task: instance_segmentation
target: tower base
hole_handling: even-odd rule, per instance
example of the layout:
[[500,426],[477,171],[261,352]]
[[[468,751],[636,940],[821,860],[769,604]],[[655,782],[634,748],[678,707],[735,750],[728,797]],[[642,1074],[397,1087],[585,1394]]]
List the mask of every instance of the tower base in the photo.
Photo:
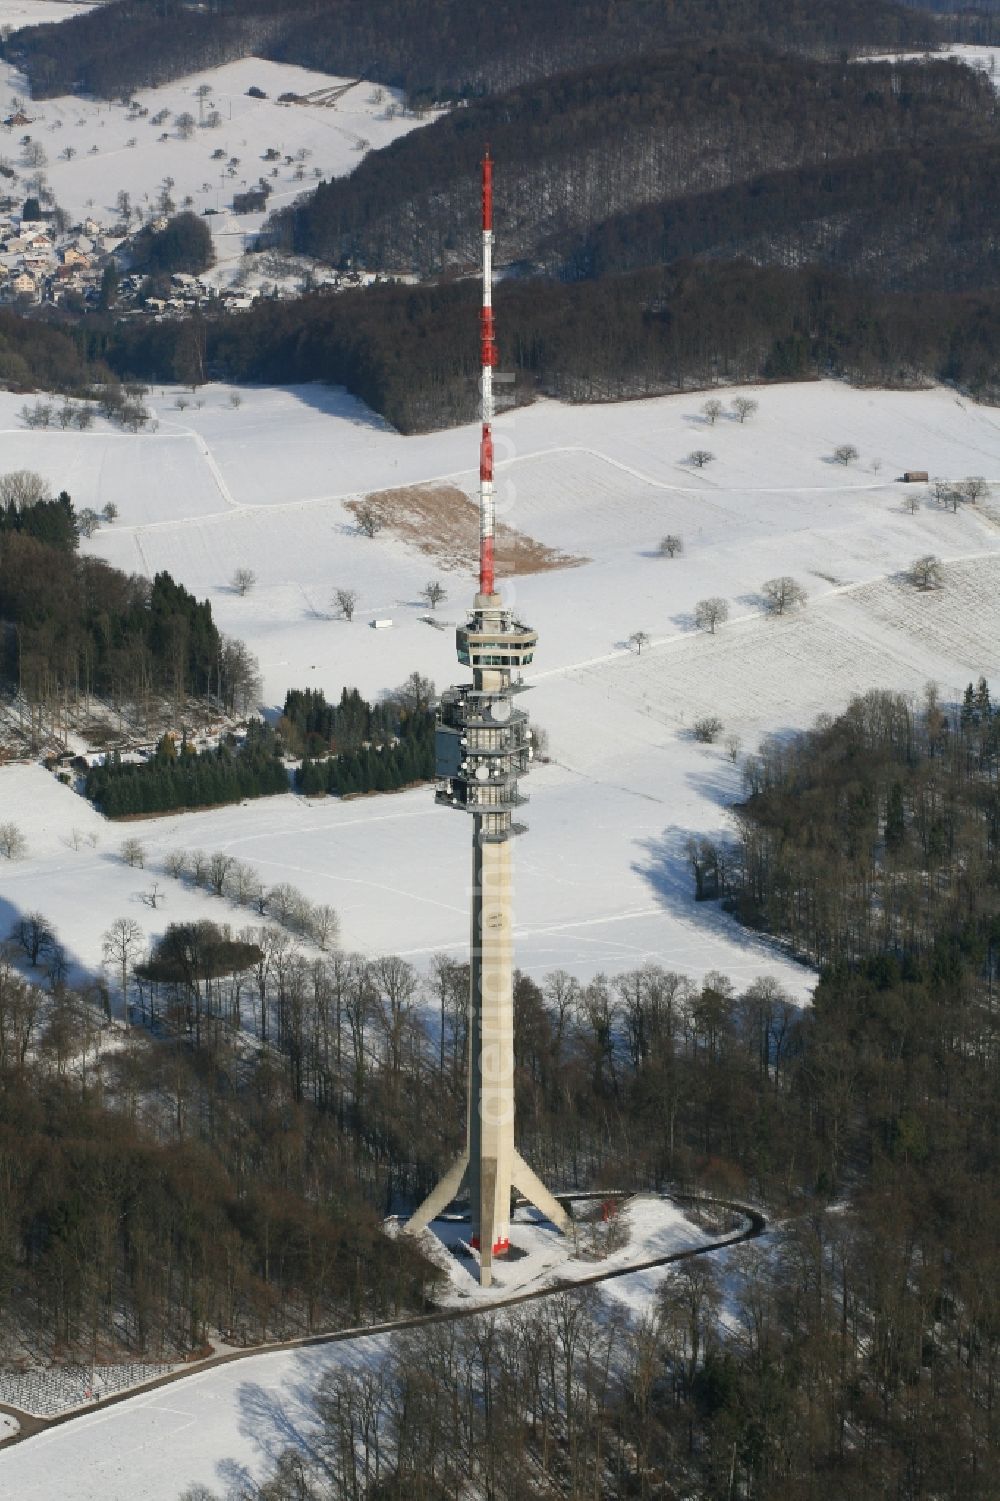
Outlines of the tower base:
[[[427,1227],[458,1195],[469,1180],[469,1153],[463,1152],[449,1170],[410,1218],[405,1228],[406,1233],[415,1234]],[[569,1216],[549,1189],[545,1186],[519,1153],[514,1152],[512,1168],[512,1187],[518,1191],[563,1233],[567,1233],[570,1227]],[[471,1206],[474,1229],[470,1244],[480,1252],[480,1285],[487,1288],[492,1284],[492,1256],[505,1254],[510,1248],[509,1237],[495,1235],[490,1201],[480,1206]]]

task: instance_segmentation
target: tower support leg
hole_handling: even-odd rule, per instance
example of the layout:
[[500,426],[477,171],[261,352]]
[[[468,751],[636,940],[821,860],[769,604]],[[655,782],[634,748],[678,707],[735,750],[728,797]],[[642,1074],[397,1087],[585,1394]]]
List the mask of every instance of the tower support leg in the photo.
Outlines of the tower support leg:
[[466,1178],[469,1161],[468,1151],[462,1153],[445,1175],[412,1215],[404,1228],[407,1233],[417,1233],[427,1227],[432,1220],[442,1213],[449,1203],[457,1197]]
[[512,1175],[513,1185],[533,1206],[539,1210],[563,1233],[568,1233],[571,1223],[569,1216],[552,1193],[544,1184],[519,1153],[515,1152]]

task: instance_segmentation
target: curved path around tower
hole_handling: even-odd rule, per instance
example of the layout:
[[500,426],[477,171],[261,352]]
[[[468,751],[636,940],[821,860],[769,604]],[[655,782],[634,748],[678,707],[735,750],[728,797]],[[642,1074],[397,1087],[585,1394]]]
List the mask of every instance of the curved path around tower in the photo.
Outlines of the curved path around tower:
[[[740,1228],[699,1246],[646,1259],[572,1279],[557,1279],[545,1286],[469,1306],[440,1308],[395,1320],[253,1346],[212,1356],[172,1371],[149,1382],[129,1388],[101,1400],[101,1411],[214,1368],[261,1355],[363,1340],[435,1325],[476,1318],[564,1293],[573,1292],[718,1252],[759,1238],[767,1228],[767,1219],[755,1208],[733,1201],[710,1197],[664,1194],[659,1197],[678,1205],[695,1205],[739,1215],[745,1223]],[[0,1409],[18,1421],[21,1431],[0,1445],[0,1451],[32,1437],[94,1412],[93,1405],[87,1404],[46,1419],[3,1404]],[[618,1199],[625,1201],[632,1195],[607,1191],[559,1196],[564,1200],[580,1203]]]

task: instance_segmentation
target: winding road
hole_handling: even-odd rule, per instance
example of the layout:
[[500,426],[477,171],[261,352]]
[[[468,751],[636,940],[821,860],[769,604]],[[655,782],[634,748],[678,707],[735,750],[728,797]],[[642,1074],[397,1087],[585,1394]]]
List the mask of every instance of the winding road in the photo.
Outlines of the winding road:
[[[446,1307],[385,1322],[253,1346],[213,1356],[172,1371],[153,1380],[107,1397],[100,1403],[102,1411],[209,1369],[264,1354],[356,1341],[472,1318],[500,1311],[701,1257],[759,1238],[767,1228],[766,1218],[757,1210],[738,1202],[694,1195],[660,1195],[661,1199],[679,1205],[695,1205],[741,1216],[743,1227],[698,1247],[669,1253],[574,1279],[559,1279],[545,1286],[467,1307]],[[90,1403],[47,1419],[0,1403],[0,1410],[18,1419],[20,1432],[0,1445],[0,1451],[94,1412]],[[561,1196],[564,1201],[577,1203],[614,1198],[627,1199],[630,1195],[605,1192]]]

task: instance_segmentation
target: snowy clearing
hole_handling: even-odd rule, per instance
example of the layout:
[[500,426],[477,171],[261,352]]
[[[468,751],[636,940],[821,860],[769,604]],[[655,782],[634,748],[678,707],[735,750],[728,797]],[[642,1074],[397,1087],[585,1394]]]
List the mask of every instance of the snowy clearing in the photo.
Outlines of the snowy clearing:
[[100,0],[90,3],[81,3],[77,0],[0,0],[0,29],[17,29],[28,26],[57,23],[92,10]]
[[861,62],[928,60],[952,59],[984,72],[1000,87],[1000,48],[974,44],[953,43],[944,46],[936,51],[924,52],[916,51],[874,54],[855,60]]
[[[653,960],[696,977],[717,968],[741,985],[771,973],[804,999],[812,975],[734,924],[711,903],[695,906],[683,848],[689,835],[726,836],[726,805],[740,794],[739,758],[765,735],[801,727],[873,686],[918,692],[931,677],[952,697],[973,677],[1000,672],[1000,506],[991,498],[953,513],[896,476],[916,466],[951,480],[975,473],[1000,486],[1000,413],[940,390],[912,393],[859,391],[829,382],[758,389],[759,411],[749,422],[704,420],[701,393],[590,409],[545,402],[503,417],[497,429],[499,509],[503,519],[549,546],[588,556],[587,565],[508,580],[507,594],[541,634],[527,707],[549,735],[551,760],[526,781],[528,836],[515,844],[517,962],[537,978],[558,965],[583,978]],[[474,427],[404,439],[341,391],[245,388],[235,409],[229,387],[208,386],[181,412],[173,389],[153,392],[157,433],[28,431],[17,422],[18,397],[0,394],[4,467],[35,467],[82,506],[116,502],[120,519],[83,545],[128,571],[168,571],[210,602],[222,629],[244,638],[261,660],[267,705],[278,709],[289,687],[318,687],[335,698],[346,683],[376,695],[418,668],[442,686],[459,678],[452,630],[475,586],[468,571],[440,572],[450,594],[431,629],[420,591],[437,570],[418,549],[384,535],[360,537],[345,502],[375,491],[445,479],[472,495],[477,479]],[[392,947],[421,965],[438,949],[462,953],[467,942],[469,827],[434,807],[428,790],[344,802],[287,797],[124,825],[110,825],[38,767],[0,770],[0,807],[23,823],[30,857],[0,869],[0,927],[17,911],[43,909],[80,967],[98,968],[101,933],[117,915],[134,916],[152,937],[170,921],[207,916],[242,926],[252,915],[167,878],[165,902],[153,912],[140,898],[151,873],[126,868],[115,854],[123,837],[139,834],[154,866],[171,847],[223,849],[255,865],[266,884],[287,881],[340,911],[345,945],[373,954]],[[768,576],[792,573],[810,594],[805,610],[776,620],[761,614],[759,588]],[[902,577],[914,558],[929,552],[946,560],[946,588],[923,594]],[[722,744],[697,744],[689,727],[703,713],[716,713],[742,744],[734,763]],[[731,620],[713,636],[692,629],[694,603],[711,594],[726,598]],[[336,620],[330,594],[339,584],[359,591],[355,622]],[[243,564],[258,575],[254,590],[241,598],[228,581]],[[667,530],[684,537],[680,558],[656,556]],[[682,462],[696,445],[718,455],[703,471]],[[831,457],[843,441],[860,449],[860,460],[844,466]],[[625,642],[637,628],[652,638],[639,656]],[[373,617],[392,618],[392,630],[369,629]]]
[[[401,95],[381,86],[254,58],[246,58],[138,92],[132,97],[147,114],[140,116],[121,103],[73,97],[31,101],[25,77],[8,64],[0,63],[0,116],[10,115],[18,98],[31,124],[11,131],[5,149],[25,181],[36,169],[23,164],[15,150],[23,133],[42,144],[46,158],[44,172],[55,199],[74,221],[91,216],[108,229],[119,222],[118,197],[124,191],[145,218],[154,210],[166,178],[173,179],[168,191],[175,205],[203,214],[208,210],[218,264],[204,279],[220,287],[236,277],[246,241],[257,234],[268,214],[312,190],[318,179],[349,174],[365,150],[383,147],[421,122],[403,112]],[[235,215],[231,210],[233,194],[255,187],[262,176],[272,188],[266,212]],[[195,122],[186,137],[176,120],[186,114]],[[279,104],[279,96],[291,93],[302,102]],[[264,91],[265,99],[247,97],[251,86]],[[270,162],[263,159],[269,150],[279,153]]]
[[[448,1272],[449,1288],[437,1300],[444,1305],[458,1306],[494,1303],[551,1286],[555,1282],[577,1282],[604,1272],[614,1272],[717,1240],[725,1233],[709,1233],[692,1222],[678,1205],[661,1196],[648,1193],[627,1201],[617,1224],[620,1242],[594,1255],[609,1224],[575,1223],[573,1237],[564,1237],[533,1207],[518,1208],[511,1221],[510,1239],[517,1256],[509,1262],[500,1257],[493,1263],[493,1286],[483,1289],[477,1281],[478,1260],[457,1250],[468,1240],[468,1221],[437,1219],[419,1238],[427,1255]],[[612,1280],[599,1291],[640,1316],[649,1311],[651,1292],[664,1278],[664,1269],[651,1269]]]

